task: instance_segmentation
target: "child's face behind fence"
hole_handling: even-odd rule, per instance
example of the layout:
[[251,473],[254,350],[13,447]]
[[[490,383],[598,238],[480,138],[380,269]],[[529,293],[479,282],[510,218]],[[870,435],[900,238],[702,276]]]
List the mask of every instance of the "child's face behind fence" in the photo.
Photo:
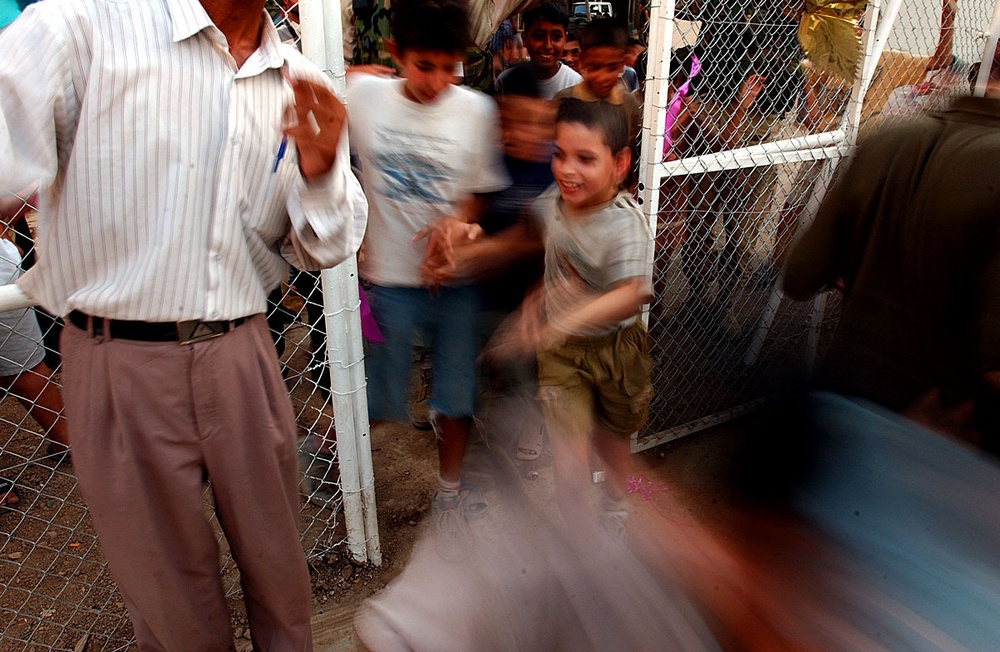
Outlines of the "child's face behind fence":
[[556,128],[555,152],[552,163],[552,171],[559,188],[565,209],[569,212],[585,210],[609,201],[617,195],[620,182],[628,171],[629,155],[627,148],[617,153],[612,152],[600,131],[577,122],[557,122]]
[[410,100],[423,104],[434,102],[445,89],[459,81],[455,73],[457,64],[464,59],[463,54],[438,51],[410,49],[401,51],[392,45],[389,48],[400,69],[401,76],[405,78],[404,93]]

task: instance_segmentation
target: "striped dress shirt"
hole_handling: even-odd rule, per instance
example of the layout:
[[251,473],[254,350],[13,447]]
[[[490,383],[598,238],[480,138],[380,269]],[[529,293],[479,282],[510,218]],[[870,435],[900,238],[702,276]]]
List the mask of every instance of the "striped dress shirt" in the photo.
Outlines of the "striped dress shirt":
[[19,280],[20,289],[56,315],[75,309],[108,318],[159,321],[230,319],[266,311],[266,294],[286,276],[288,262],[302,269],[328,268],[355,254],[364,234],[368,204],[349,166],[346,128],[334,167],[325,178],[307,184],[299,172],[294,143],[279,157],[281,120],[289,118],[293,94],[282,74],[324,80],[323,73],[289,46],[281,44],[271,21],[263,14],[262,44],[239,69],[228,51],[226,40],[197,0],[49,0],[33,5],[0,36],[0,193],[40,181],[39,263]]

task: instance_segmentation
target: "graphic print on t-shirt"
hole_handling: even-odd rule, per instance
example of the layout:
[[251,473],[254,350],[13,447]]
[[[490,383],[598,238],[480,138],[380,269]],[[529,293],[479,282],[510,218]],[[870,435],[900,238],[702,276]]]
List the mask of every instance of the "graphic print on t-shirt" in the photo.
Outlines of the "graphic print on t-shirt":
[[381,190],[385,196],[397,201],[436,204],[448,204],[448,186],[455,181],[457,171],[444,160],[448,152],[456,152],[457,143],[450,139],[389,128],[381,135],[380,144],[374,154],[374,163],[380,173],[384,186]]

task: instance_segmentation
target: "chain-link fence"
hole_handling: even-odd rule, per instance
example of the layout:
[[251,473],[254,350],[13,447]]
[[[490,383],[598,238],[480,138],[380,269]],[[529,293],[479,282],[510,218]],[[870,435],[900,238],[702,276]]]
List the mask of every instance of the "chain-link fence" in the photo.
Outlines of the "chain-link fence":
[[[840,295],[827,294],[810,305],[782,300],[779,271],[798,231],[810,221],[840,161],[858,140],[884,123],[943,107],[952,95],[969,92],[968,66],[982,58],[994,3],[990,0],[937,0],[831,3],[820,0],[763,3],[746,0],[712,0],[696,3],[679,0],[651,4],[640,195],[655,231],[653,299],[648,321],[654,365],[654,396],[648,425],[633,447],[641,450],[743,413],[782,388],[801,382],[836,323]],[[852,48],[861,55],[856,76],[849,62]]]
[[[0,314],[0,383],[5,391],[0,406],[0,648],[4,650],[114,650],[130,648],[133,633],[122,600],[109,573],[69,459],[59,441],[65,441],[60,385],[58,342],[61,321],[34,307]],[[343,319],[357,321],[358,299],[349,286],[358,282],[349,264],[347,271],[317,273],[294,271],[269,298],[269,324],[295,411],[300,434],[301,508],[302,543],[311,562],[332,553],[358,561],[379,561],[377,532],[365,532],[375,520],[374,502],[345,519],[343,505],[372,488],[341,477],[341,453],[334,425],[334,402],[340,409],[365,391],[346,359],[345,333],[358,328],[337,326],[332,350],[327,339],[327,320]],[[35,201],[29,191],[1,198],[7,227],[0,245],[0,285],[13,282],[20,271],[34,264]],[[234,612],[241,609],[239,574],[213,510],[210,487],[204,493],[205,509],[219,537],[223,582]],[[298,3],[268,3],[281,37],[298,43],[300,31]],[[363,436],[351,437],[349,457],[364,459],[357,448],[369,445],[365,422]],[[328,291],[337,298],[324,304],[324,277]],[[327,360],[329,350],[336,352],[331,364]],[[313,6],[310,16],[323,12]]]

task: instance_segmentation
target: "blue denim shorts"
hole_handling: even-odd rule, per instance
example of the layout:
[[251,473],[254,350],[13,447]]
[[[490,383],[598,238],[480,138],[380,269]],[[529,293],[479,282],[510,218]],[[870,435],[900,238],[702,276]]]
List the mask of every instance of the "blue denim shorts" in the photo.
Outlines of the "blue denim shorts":
[[369,343],[366,359],[367,393],[370,418],[405,422],[409,420],[407,405],[409,383],[413,370],[413,350],[415,338],[419,337],[429,350],[432,373],[430,408],[445,416],[455,418],[472,416],[475,408],[478,351],[476,322],[479,310],[479,294],[474,286],[443,288],[433,294],[424,288],[373,286],[366,290],[373,315],[385,339],[385,343]]

